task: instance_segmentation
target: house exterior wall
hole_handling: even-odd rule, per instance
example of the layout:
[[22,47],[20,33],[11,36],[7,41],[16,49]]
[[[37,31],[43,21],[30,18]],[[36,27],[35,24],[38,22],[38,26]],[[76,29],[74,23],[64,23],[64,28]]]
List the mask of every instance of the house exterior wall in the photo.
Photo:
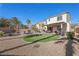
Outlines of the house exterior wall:
[[64,22],[66,23],[67,21],[67,14],[63,14],[59,16],[62,16],[62,20],[59,20],[58,22],[57,17],[60,15],[53,17],[52,17],[46,20],[47,22],[47,24],[57,23]]
[[[48,30],[48,24],[50,26],[51,23],[53,26],[55,24],[61,23],[61,27],[67,32],[71,31],[71,20],[70,20],[70,14],[67,12],[52,17],[50,17],[43,21],[43,22],[40,22],[44,24],[44,30]],[[57,27],[55,26],[52,27],[52,31],[57,30]],[[37,27],[38,29],[41,29],[40,25],[39,24],[36,24]],[[58,17],[60,17],[61,15],[62,19],[58,20]],[[63,25],[64,22],[66,25]],[[65,28],[64,26],[66,26]],[[62,25],[63,25],[63,26]]]
[[[46,24],[44,21],[45,26],[46,25],[57,23],[66,23],[67,25],[66,32],[67,32],[71,31],[71,27],[70,14],[68,13],[62,13],[64,14],[60,14],[56,16],[48,18],[46,21]],[[61,16],[63,18],[60,20],[59,21],[57,17]]]
[[74,33],[76,37],[79,37],[79,25],[78,25],[74,27]]

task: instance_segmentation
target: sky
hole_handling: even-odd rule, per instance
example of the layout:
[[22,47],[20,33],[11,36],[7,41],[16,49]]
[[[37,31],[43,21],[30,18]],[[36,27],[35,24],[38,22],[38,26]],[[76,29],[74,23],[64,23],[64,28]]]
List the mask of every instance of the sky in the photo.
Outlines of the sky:
[[68,3],[70,4],[66,3],[0,3],[0,17],[10,18],[15,17],[16,17],[24,24],[26,24],[26,20],[29,19],[32,21],[32,24],[35,24],[44,20],[51,16],[54,16],[61,13],[65,12],[69,12],[71,16],[71,20],[73,24],[77,23],[79,19],[79,4],[75,3]]

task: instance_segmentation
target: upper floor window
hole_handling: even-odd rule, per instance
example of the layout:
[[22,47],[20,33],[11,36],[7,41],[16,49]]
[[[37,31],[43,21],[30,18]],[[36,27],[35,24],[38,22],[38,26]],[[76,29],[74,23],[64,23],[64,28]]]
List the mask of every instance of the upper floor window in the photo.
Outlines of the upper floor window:
[[58,16],[57,18],[57,22],[58,21],[62,20],[62,16]]

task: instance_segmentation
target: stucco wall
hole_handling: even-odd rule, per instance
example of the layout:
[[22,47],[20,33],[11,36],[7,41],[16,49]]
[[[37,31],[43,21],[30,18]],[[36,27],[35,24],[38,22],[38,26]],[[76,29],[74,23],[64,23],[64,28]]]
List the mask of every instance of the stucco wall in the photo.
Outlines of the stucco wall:
[[75,36],[79,36],[79,26],[75,26],[74,29]]
[[[70,31],[70,26],[71,24],[70,24],[71,22],[70,22],[70,14],[67,13],[59,14],[59,15],[51,17],[42,22],[42,23],[44,23],[44,25],[54,24],[54,23],[66,23],[67,25],[66,25],[66,32]],[[62,20],[60,20],[59,21],[57,19],[58,16],[62,16]],[[39,26],[39,24],[36,25],[38,29],[42,28]],[[54,30],[56,30],[56,28],[54,27]],[[47,30],[47,28],[44,29]],[[46,26],[45,27],[46,27]]]
[[68,14],[67,13],[65,14],[60,15],[62,16],[62,20],[58,21],[57,18],[59,16],[52,17],[46,20],[47,22],[47,24],[58,23],[63,22],[67,23],[69,18],[68,19]]

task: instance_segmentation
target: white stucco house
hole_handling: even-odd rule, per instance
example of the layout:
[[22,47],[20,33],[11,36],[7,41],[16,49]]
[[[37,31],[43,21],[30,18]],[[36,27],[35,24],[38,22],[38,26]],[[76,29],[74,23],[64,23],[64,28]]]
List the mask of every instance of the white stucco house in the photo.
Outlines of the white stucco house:
[[[71,18],[69,13],[68,12],[64,12],[64,13],[59,14],[55,16],[50,17],[45,20],[43,22],[39,22],[44,24],[44,26],[42,28],[46,31],[54,32],[57,31],[61,32],[62,31],[65,33],[71,31]],[[38,22],[37,27],[39,29],[41,29],[41,27]]]

